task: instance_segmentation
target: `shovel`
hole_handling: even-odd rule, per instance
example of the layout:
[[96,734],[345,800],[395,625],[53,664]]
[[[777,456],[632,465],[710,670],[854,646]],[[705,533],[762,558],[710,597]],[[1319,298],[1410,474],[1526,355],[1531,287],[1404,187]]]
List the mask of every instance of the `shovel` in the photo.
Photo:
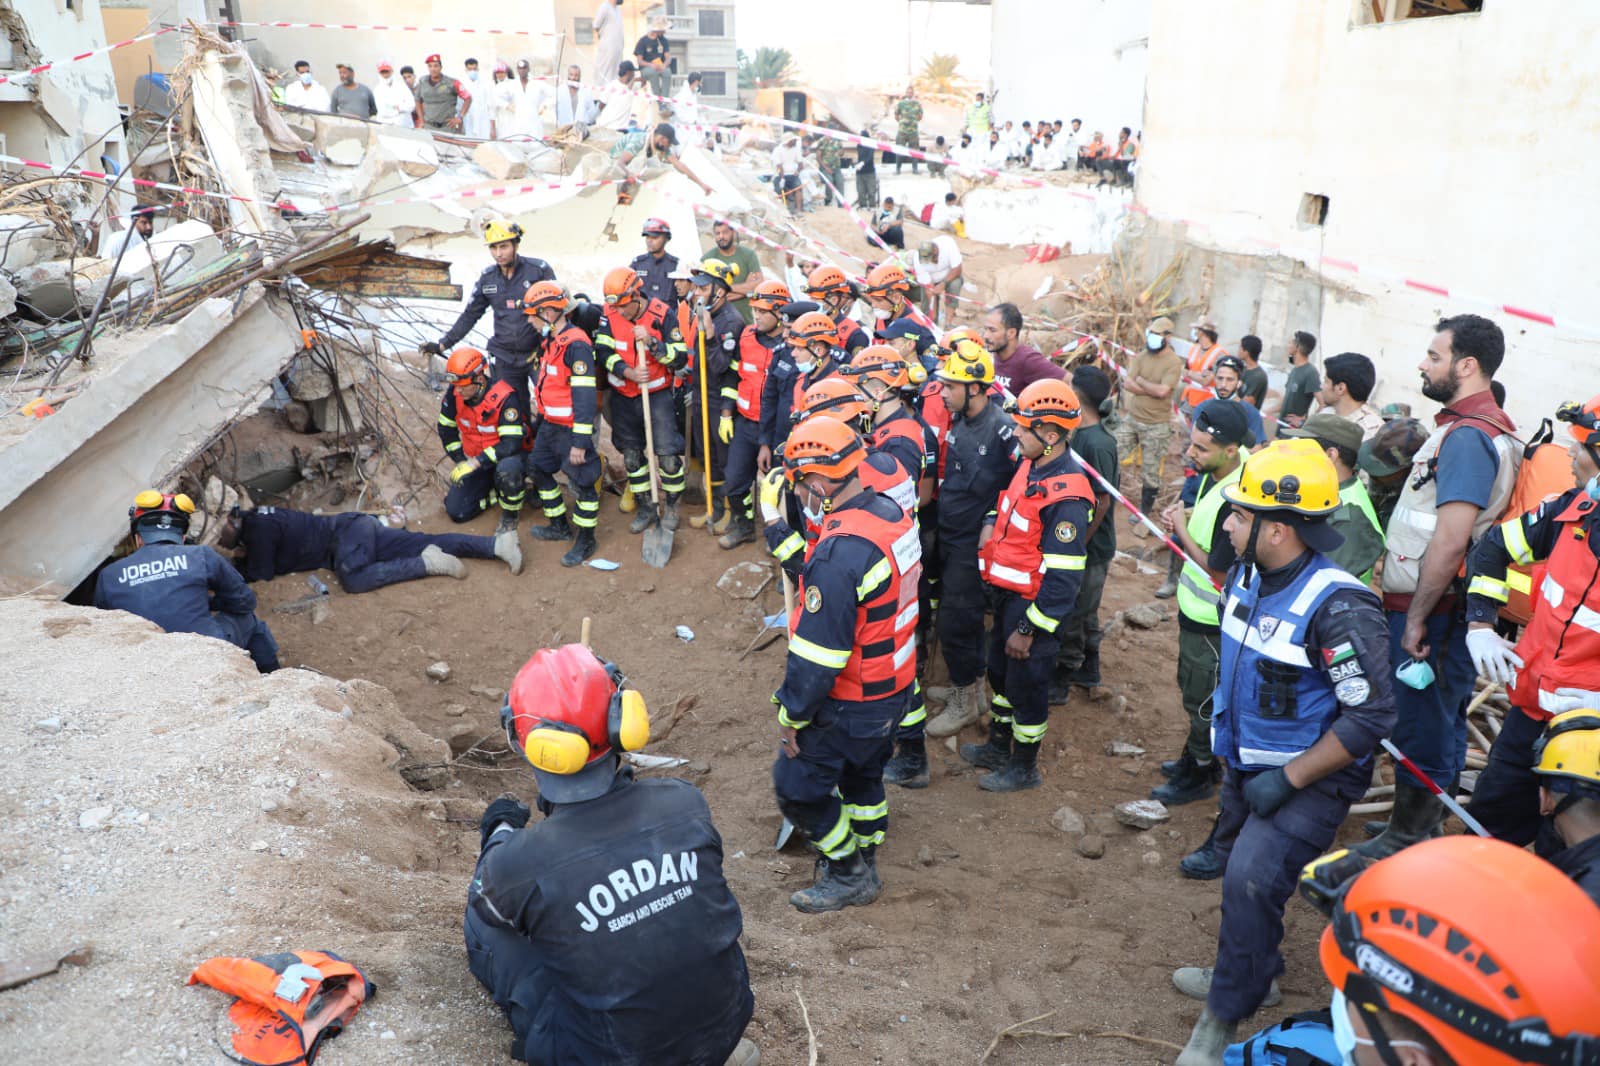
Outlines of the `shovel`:
[[[792,637],[792,631],[787,631],[790,624],[787,620],[792,619],[794,615],[794,605],[795,593],[787,571],[783,570],[780,563],[780,575],[782,579],[785,604],[785,614],[787,635]],[[784,817],[774,845],[774,850],[781,851],[792,837],[795,829],[793,824],[788,818]]]
[[658,461],[653,445],[653,425],[650,395],[646,382],[639,385],[642,400],[647,454],[651,483],[652,498],[657,510],[657,519],[644,531],[641,552],[644,563],[650,567],[660,569],[666,566],[672,553],[674,533],[661,524],[660,517],[664,507]]

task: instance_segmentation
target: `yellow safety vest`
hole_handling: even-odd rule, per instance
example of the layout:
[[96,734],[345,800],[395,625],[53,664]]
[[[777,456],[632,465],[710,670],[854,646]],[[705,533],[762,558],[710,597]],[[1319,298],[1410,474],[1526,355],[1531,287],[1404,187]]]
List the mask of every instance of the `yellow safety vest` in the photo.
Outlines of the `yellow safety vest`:
[[[1192,621],[1209,626],[1220,626],[1219,594],[1206,570],[1187,557],[1178,581],[1177,600],[1180,612]],[[1239,482],[1243,462],[1219,482],[1212,482],[1209,475],[1203,475],[1195,505],[1185,525],[1189,535],[1203,555],[1210,551],[1218,513],[1226,502],[1221,491],[1222,487]]]

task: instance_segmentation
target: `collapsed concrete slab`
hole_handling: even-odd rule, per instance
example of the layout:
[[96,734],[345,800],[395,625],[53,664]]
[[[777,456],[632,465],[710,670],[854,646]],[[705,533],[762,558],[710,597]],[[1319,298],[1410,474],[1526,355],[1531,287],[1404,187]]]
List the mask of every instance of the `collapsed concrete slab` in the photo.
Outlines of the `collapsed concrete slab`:
[[40,261],[55,258],[64,252],[57,242],[53,227],[30,216],[11,214],[0,214],[0,270],[16,271]]
[[472,157],[474,163],[486,171],[495,180],[517,179],[526,176],[529,170],[527,160],[520,147],[506,142],[486,141],[475,148]]

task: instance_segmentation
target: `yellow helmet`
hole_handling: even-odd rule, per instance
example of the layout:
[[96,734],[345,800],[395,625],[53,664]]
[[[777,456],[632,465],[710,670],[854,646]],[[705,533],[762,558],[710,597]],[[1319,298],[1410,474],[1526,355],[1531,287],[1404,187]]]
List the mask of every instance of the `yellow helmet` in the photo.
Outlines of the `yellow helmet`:
[[1556,715],[1547,724],[1545,732],[1535,743],[1534,754],[1536,761],[1534,772],[1540,776],[1540,784],[1552,791],[1585,794],[1589,797],[1600,799],[1600,709],[1578,709]]
[[484,242],[489,246],[508,241],[520,241],[525,233],[519,224],[496,218],[485,223],[483,227]]
[[1326,454],[1315,441],[1297,438],[1274,441],[1247,458],[1237,483],[1223,487],[1223,497],[1231,503],[1253,511],[1268,512],[1290,512],[1307,517],[1322,517],[1333,513],[1340,505],[1338,475]]
[[962,337],[955,342],[952,352],[934,376],[944,382],[956,384],[973,383],[988,385],[994,381],[994,367],[992,355],[983,345]]
[[730,289],[740,272],[738,266],[713,257],[709,257],[702,260],[698,267],[694,269],[692,280],[695,285],[709,284],[713,280]]

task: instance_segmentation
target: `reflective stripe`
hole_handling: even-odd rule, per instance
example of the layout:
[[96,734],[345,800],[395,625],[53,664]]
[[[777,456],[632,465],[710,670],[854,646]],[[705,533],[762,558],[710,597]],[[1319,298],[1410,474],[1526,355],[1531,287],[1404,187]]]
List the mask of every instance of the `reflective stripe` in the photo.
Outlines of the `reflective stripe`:
[[572,434],[576,436],[593,435],[593,428],[592,424],[584,423],[583,424],[575,423],[571,427]]
[[1045,554],[1042,559],[1042,570],[1063,570],[1080,571],[1086,569],[1086,555],[1073,555]]
[[817,644],[797,635],[791,637],[789,643],[790,653],[828,669],[842,670],[847,664],[851,653],[849,649],[832,649]]
[[816,848],[831,859],[842,859],[848,857],[857,847],[851,831],[850,821],[846,812],[841,808],[838,821],[830,831],[815,843]]
[[1028,725],[1013,721],[1012,726],[1012,732],[1014,740],[1019,743],[1034,744],[1040,743],[1047,728],[1048,722]]
[[987,567],[987,573],[989,577],[998,581],[1010,582],[1024,587],[1028,586],[1034,575],[998,562],[990,561]]
[[915,653],[915,641],[911,640],[906,642],[897,648],[892,658],[893,665],[897,669],[903,666],[908,661],[909,657]]
[[1054,633],[1058,627],[1059,623],[1045,615],[1037,608],[1036,604],[1030,604],[1025,614],[1026,618],[1038,629],[1046,633]]
[[1285,765],[1303,753],[1304,749],[1290,752],[1240,747],[1239,752],[1239,758],[1241,766],[1262,766],[1279,767]]
[[447,427],[457,427],[457,421],[447,416],[441,412],[438,417],[438,424]]
[[1495,600],[1501,603],[1506,603],[1509,599],[1509,587],[1506,582],[1496,580],[1485,575],[1478,575],[1472,579],[1468,589],[1468,595],[1475,595]]
[[524,428],[518,423],[513,425],[499,427],[498,431],[498,435],[502,437],[513,436],[524,436]]
[[1565,589],[1547,573],[1542,582],[1540,588],[1541,598],[1553,608],[1559,608],[1565,597]]
[[1309,668],[1311,664],[1304,647],[1296,641],[1299,628],[1295,622],[1281,619],[1268,637],[1263,640],[1258,626],[1248,624],[1236,616],[1232,608],[1236,601],[1231,598],[1220,623],[1223,635],[1256,651],[1262,655],[1275,661],[1302,668]]
[[844,804],[844,811],[853,821],[864,822],[888,817],[888,806],[886,801],[875,805],[858,805]]
[[1362,583],[1342,571],[1335,569],[1323,569],[1313,575],[1292,603],[1290,609],[1295,615],[1304,615],[1312,604],[1329,586],[1336,585],[1357,589],[1364,587]]
[[780,704],[779,707],[779,722],[783,727],[798,729],[804,728],[810,723],[805,721],[797,721],[793,719],[788,715],[787,708]]
[[737,406],[741,413],[748,412],[752,406],[751,401],[741,395],[736,398]]
[[1186,561],[1180,574],[1179,585],[1207,606],[1215,609],[1220,602],[1220,593],[1207,580],[1203,583],[1196,581],[1189,569],[1196,566],[1190,561]]
[[992,696],[991,701],[992,705],[1008,709],[1012,709],[1013,706],[1005,695],[998,693]]
[[915,708],[906,714],[899,722],[900,727],[907,728],[926,721],[927,715],[926,704],[919,702]]
[[866,573],[856,587],[858,600],[866,600],[893,576],[893,568],[887,558],[880,558]]
[[1527,595],[1531,592],[1532,583],[1530,574],[1522,571],[1510,570],[1506,576],[1506,581],[1512,591]]
[[918,603],[914,600],[897,614],[894,625],[897,632],[909,629],[915,625],[918,615]]
[[772,550],[772,554],[780,561],[786,561],[804,548],[804,541],[800,534],[793,532]]
[[1526,534],[1521,515],[1519,518],[1503,523],[1501,527],[1504,545],[1510,557],[1515,563],[1526,566],[1534,562],[1533,552],[1526,538]]
[[1031,528],[1031,523],[1021,514],[1012,509],[1008,508],[1010,525],[1021,532],[1028,532]]
[[543,407],[543,413],[549,417],[570,417],[574,411],[571,407],[551,406]]
[[1413,529],[1424,532],[1431,532],[1436,529],[1437,521],[1437,513],[1409,507],[1397,508],[1391,520],[1391,526],[1397,520]]

